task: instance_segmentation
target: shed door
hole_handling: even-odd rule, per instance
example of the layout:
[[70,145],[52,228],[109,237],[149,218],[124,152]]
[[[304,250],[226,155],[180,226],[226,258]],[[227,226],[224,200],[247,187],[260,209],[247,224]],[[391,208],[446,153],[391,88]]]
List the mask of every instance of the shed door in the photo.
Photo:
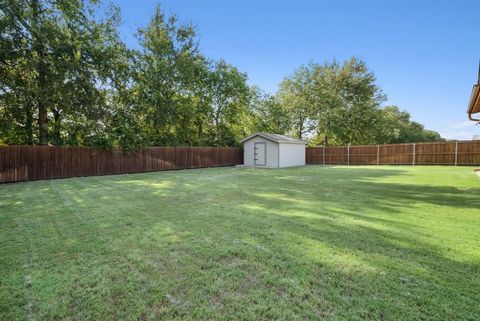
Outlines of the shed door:
[[254,147],[254,165],[257,166],[265,166],[266,164],[266,143],[264,142],[255,142]]

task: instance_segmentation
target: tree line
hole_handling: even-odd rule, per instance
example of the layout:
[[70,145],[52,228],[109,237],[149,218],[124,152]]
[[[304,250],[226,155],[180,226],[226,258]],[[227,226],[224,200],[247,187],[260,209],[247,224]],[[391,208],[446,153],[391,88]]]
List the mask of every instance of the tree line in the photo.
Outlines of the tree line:
[[409,114],[394,106],[384,106],[387,99],[375,82],[375,75],[364,62],[354,57],[344,62],[309,63],[299,68],[281,82],[278,92],[273,95],[247,83],[247,75],[226,61],[210,59],[201,53],[195,28],[191,25],[180,23],[176,15],[165,15],[158,5],[149,23],[137,31],[138,48],[129,48],[121,39],[118,28],[121,21],[120,10],[113,5],[101,6],[96,1],[36,0],[3,0],[0,9],[0,144],[76,145],[131,149],[147,146],[235,146],[241,138],[259,130],[306,138],[313,144],[352,144],[393,143],[442,140],[440,135],[411,120]]

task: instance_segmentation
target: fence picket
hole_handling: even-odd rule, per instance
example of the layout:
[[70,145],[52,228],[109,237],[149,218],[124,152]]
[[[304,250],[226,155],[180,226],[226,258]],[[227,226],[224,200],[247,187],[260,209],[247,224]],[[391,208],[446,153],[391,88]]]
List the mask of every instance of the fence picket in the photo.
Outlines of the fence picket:
[[20,146],[2,146],[0,150],[0,183],[31,180],[103,175],[133,173],[177,169],[225,166],[243,164],[243,152],[241,148],[233,147],[152,147],[130,153],[117,150],[105,150],[83,147]]
[[480,141],[463,141],[459,142],[439,142],[407,144],[396,144],[374,145],[354,146],[310,147],[306,149],[306,163],[311,164],[334,165],[334,164],[363,165],[453,165],[480,165]]

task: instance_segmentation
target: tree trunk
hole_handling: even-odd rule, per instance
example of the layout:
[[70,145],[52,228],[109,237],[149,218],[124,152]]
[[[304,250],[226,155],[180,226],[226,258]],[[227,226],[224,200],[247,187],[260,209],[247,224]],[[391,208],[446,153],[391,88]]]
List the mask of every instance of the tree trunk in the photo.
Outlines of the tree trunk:
[[47,110],[44,105],[45,104],[39,102],[39,115],[38,119],[39,131],[39,139],[40,145],[48,145],[48,123]]
[[60,134],[61,128],[61,115],[59,110],[58,109],[54,109],[53,113],[54,115],[54,129],[53,138],[55,145],[59,146],[63,145],[63,143],[61,137],[61,132]]
[[26,144],[31,145],[33,144],[33,111],[32,106],[28,103],[25,111],[26,115],[25,131],[26,135]]
[[302,139],[303,129],[304,119],[302,118],[301,117],[299,121],[297,135],[299,139]]
[[45,60],[45,50],[43,40],[39,39],[40,35],[39,27],[40,11],[38,0],[32,0],[31,3],[32,11],[33,31],[32,35],[33,41],[33,51],[36,53],[37,61],[36,67],[37,71],[37,85],[38,91],[37,96],[38,116],[39,138],[39,143],[42,145],[48,145],[48,112],[46,98],[46,90],[47,86],[46,79],[46,72],[47,68]]
[[197,121],[198,137],[198,142],[197,142],[201,147],[204,143],[204,139],[203,130],[202,120],[198,118],[197,119],[196,123]]
[[220,132],[220,115],[218,111],[214,116],[215,132],[215,142],[216,146],[221,146],[222,136]]

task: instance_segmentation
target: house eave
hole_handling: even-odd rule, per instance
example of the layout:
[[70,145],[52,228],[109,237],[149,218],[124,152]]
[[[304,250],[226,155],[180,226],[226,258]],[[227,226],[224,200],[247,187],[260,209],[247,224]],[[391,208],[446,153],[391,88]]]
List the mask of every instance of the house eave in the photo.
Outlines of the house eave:
[[472,115],[479,113],[480,113],[480,84],[475,84],[472,89],[472,91],[467,110],[468,118],[473,121],[479,122],[480,120],[480,119],[476,118],[475,119]]

